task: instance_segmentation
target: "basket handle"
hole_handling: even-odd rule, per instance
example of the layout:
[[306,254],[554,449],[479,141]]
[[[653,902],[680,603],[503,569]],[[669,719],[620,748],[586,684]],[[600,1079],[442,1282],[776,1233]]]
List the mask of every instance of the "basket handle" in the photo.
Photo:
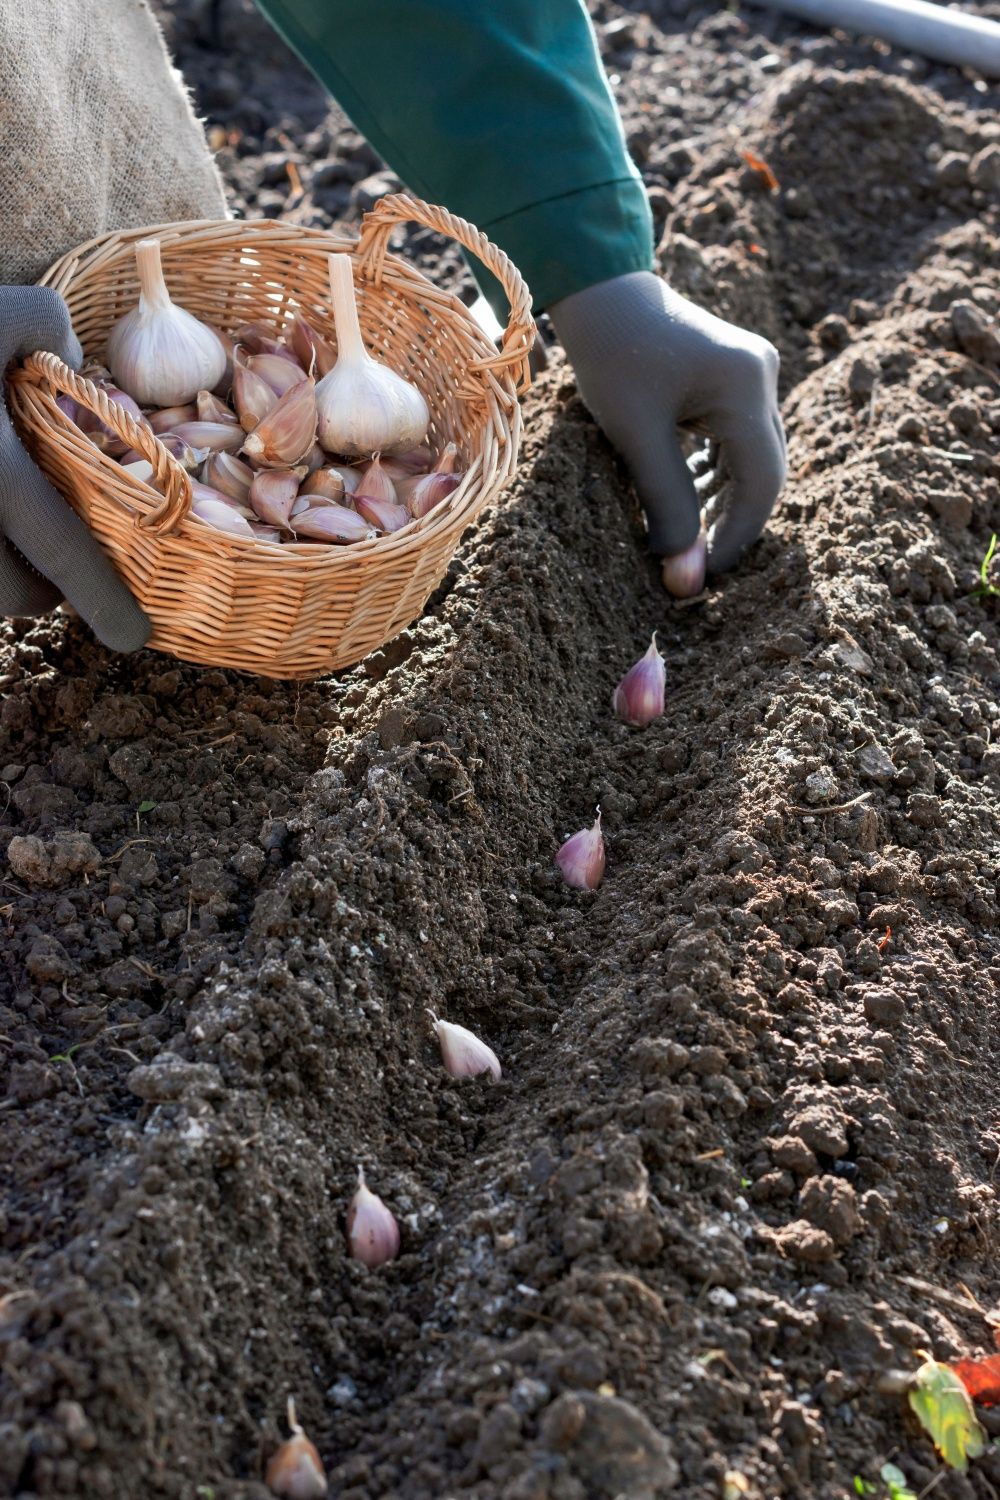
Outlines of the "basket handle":
[[[480,260],[502,285],[511,309],[499,352],[495,356],[474,360],[469,367],[470,378],[480,372],[511,373],[517,394],[523,394],[531,384],[529,356],[536,334],[535,324],[531,314],[531,294],[522,276],[506,254],[475,226],[440,206],[432,205],[404,194],[392,194],[384,197],[365,215],[361,224],[358,255],[361,272],[377,286],[381,281],[388,240],[394,226],[410,221],[420,224],[456,241]],[[482,381],[470,379],[468,388],[458,393],[468,399],[482,399]]]
[[136,515],[136,525],[158,532],[168,531],[188,513],[192,499],[190,478],[183,466],[174,458],[149,429],[136,423],[129,413],[112,400],[95,384],[77,374],[56,355],[40,351],[27,356],[22,371],[11,374],[13,379],[26,379],[36,385],[47,383],[93,413],[120,438],[147,458],[153,469],[152,481],[162,492],[162,501],[148,513]]

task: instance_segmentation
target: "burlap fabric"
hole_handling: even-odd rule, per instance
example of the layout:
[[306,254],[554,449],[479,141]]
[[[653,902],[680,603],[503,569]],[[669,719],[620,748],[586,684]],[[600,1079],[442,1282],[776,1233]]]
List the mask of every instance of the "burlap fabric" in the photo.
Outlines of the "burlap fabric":
[[145,0],[0,0],[0,285],[34,283],[57,258],[77,244],[105,231],[173,220],[227,217],[222,184],[179,74],[173,69],[158,25]]

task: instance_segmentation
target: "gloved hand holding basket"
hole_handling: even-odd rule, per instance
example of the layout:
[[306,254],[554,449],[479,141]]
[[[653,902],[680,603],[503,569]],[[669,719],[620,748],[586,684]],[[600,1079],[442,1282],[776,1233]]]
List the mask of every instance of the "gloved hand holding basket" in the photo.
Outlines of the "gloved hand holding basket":
[[[528,357],[534,333],[528,288],[505,254],[466,221],[402,194],[383,199],[364,219],[359,242],[271,221],[182,223],[104,235],[62,258],[42,280],[65,297],[86,358],[104,361],[111,328],[138,300],[135,246],[144,239],[158,239],[165,282],[175,304],[228,336],[251,324],[282,340],[300,319],[336,347],[330,292],[330,255],[350,255],[363,342],[369,353],[417,387],[429,410],[429,465],[454,446],[461,480],[449,495],[396,530],[381,530],[374,514],[371,535],[347,545],[327,545],[217,529],[192,512],[192,480],[175,436],[163,442],[150,425],[50,353],[33,354],[10,377],[9,404],[17,430],[35,461],[95,533],[154,625],[149,646],[187,660],[283,678],[306,678],[355,663],[413,622],[444,573],[463,532],[514,474],[520,431],[519,393],[529,385]],[[386,248],[391,230],[409,219],[454,238],[487,265],[503,286],[512,307],[499,352],[455,296],[442,291]],[[115,460],[80,429],[97,420],[109,431],[107,447],[132,450],[130,465]]]

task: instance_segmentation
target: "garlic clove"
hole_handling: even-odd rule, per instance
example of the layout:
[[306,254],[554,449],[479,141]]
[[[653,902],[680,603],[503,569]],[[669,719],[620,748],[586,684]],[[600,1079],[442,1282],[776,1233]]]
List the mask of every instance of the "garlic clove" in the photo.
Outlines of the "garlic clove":
[[452,1077],[459,1078],[478,1077],[486,1073],[499,1082],[502,1075],[500,1063],[492,1049],[470,1030],[458,1024],[439,1019],[434,1013],[429,1011],[439,1043],[443,1062],[446,1070]]
[[184,404],[150,412],[146,419],[152,431],[158,435],[172,430],[176,425],[198,420],[198,409],[195,403]]
[[337,364],[321,380],[316,392],[319,415],[319,438],[324,448],[333,453],[355,456],[373,452],[410,449],[423,441],[430,419],[428,405],[417,388],[367,353],[362,339],[355,295],[351,257],[343,253],[329,256],[330,281],[338,343]]
[[207,458],[210,450],[206,448],[195,448],[172,432],[158,435],[158,440],[188,472],[195,472]]
[[134,248],[140,286],[139,303],[116,322],[108,336],[107,361],[118,385],[144,406],[166,407],[192,401],[198,389],[213,389],[224,375],[227,359],[222,343],[211,329],[171,301],[162,272],[160,242],[155,238],[138,241]]
[[55,402],[64,415],[70,421],[77,425],[77,420],[78,410],[76,401],[71,397],[64,394],[60,393],[55,396]]
[[351,1256],[372,1270],[397,1257],[400,1247],[400,1232],[395,1218],[383,1201],[367,1187],[362,1166],[358,1166],[358,1187],[351,1201],[347,1217],[347,1236]]
[[197,392],[196,401],[197,421],[230,425],[238,424],[238,418],[231,408],[209,391],[204,390]]
[[377,535],[377,529],[354,510],[332,503],[325,503],[296,513],[292,518],[292,529],[297,536],[334,543],[348,543],[372,539]]
[[336,364],[336,353],[332,345],[310,324],[299,315],[293,320],[289,334],[289,341],[293,352],[305,370],[319,378],[325,376]]
[[[97,414],[82,405],[78,405],[75,421],[80,430],[88,434],[99,449],[111,457],[120,458],[128,449],[128,444],[112,429],[101,421]],[[136,401],[120,388],[104,380],[97,380],[96,384],[103,394],[128,414],[141,427],[148,427],[148,423]]]
[[321,468],[308,475],[300,487],[300,495],[305,496],[316,495],[338,503],[343,501],[346,491],[344,479],[338,469],[332,468]]
[[359,483],[354,492],[376,500],[398,503],[398,498],[395,486],[381,461],[380,453],[376,453],[371,462],[362,473]]
[[271,526],[255,521],[250,521],[250,526],[253,534],[257,540],[275,543],[280,543],[283,539],[283,532],[281,528]]
[[211,499],[198,497],[192,500],[191,513],[216,529],[246,537],[252,537],[253,533],[247,520],[236,512],[232,507],[221,498]]
[[328,465],[327,455],[317,441],[302,460],[308,474],[310,474]]
[[288,351],[276,336],[274,330],[266,324],[258,321],[245,324],[236,329],[232,337],[235,349],[244,348],[249,354],[270,353],[280,355]]
[[391,501],[385,500],[362,494],[360,490],[352,497],[356,512],[380,530],[387,533],[397,532],[412,521],[412,517],[408,509]]
[[265,354],[250,355],[245,366],[264,381],[278,397],[282,395],[293,386],[306,378],[307,372],[290,353],[280,354]]
[[277,1449],[268,1462],[265,1473],[265,1482],[273,1494],[286,1500],[321,1500],[328,1494],[328,1484],[318,1450],[308,1438],[298,1421],[293,1398],[288,1397],[287,1418],[292,1436]]
[[292,507],[298,493],[300,477],[293,469],[264,469],[255,474],[249,490],[249,501],[258,518],[268,525],[281,528],[287,528]]
[[707,557],[706,533],[702,532],[691,547],[681,553],[661,559],[661,576],[665,589],[676,598],[694,598],[703,591],[705,584]]
[[250,433],[277,403],[278,396],[267,383],[247,365],[240,362],[238,349],[233,372],[232,394],[234,406],[243,429]]
[[406,503],[411,515],[415,518],[422,517],[449,496],[460,485],[462,476],[453,474],[432,472],[402,486]]
[[289,389],[246,437],[242,450],[253,460],[268,467],[285,467],[297,464],[309,452],[316,440],[317,417],[316,388],[312,379],[306,378]]
[[192,479],[191,484],[193,500],[209,501],[223,505],[236,514],[249,521],[257,521],[256,514],[248,504],[216,490],[210,485],[196,479]]
[[250,487],[254,477],[254,471],[234,454],[223,451],[210,453],[203,467],[202,480],[224,494],[244,503],[248,501]]
[[605,847],[601,827],[601,811],[599,806],[593,827],[581,830],[565,841],[555,856],[555,861],[568,885],[574,888],[594,890],[599,886],[604,875],[606,862]]
[[242,446],[246,436],[241,427],[235,424],[200,421],[177,424],[172,430],[172,435],[195,448],[203,448],[211,452],[224,451],[233,452]]
[[624,676],[615,689],[612,700],[614,711],[627,724],[633,727],[644,727],[664,713],[665,703],[665,661],[657,648],[655,631],[649,647],[643,656]]
[[[428,445],[424,444],[394,455],[391,461],[394,479],[398,470],[400,476],[414,477],[437,468],[439,472],[451,472],[457,464],[451,463],[450,467],[441,467],[442,459],[435,464],[433,451]],[[457,447],[452,443],[448,443],[441,458],[451,449],[457,461]]]

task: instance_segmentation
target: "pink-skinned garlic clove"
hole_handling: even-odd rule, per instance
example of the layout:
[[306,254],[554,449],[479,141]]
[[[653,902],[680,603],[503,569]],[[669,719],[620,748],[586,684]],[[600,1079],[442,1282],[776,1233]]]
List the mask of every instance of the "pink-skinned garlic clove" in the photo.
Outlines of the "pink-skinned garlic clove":
[[363,1167],[358,1165],[358,1185],[349,1207],[347,1218],[347,1237],[351,1257],[360,1261],[370,1269],[375,1269],[397,1257],[400,1247],[400,1231],[395,1217],[380,1197],[369,1189],[366,1183]]
[[606,862],[605,847],[601,825],[601,810],[598,806],[594,825],[578,832],[565,841],[555,856],[555,861],[567,884],[576,889],[594,890],[599,886],[604,875]]
[[614,690],[613,705],[615,712],[623,722],[633,727],[644,727],[663,714],[665,705],[665,667],[663,658],[658,649],[654,631],[649,648],[624,676]]
[[450,1076],[457,1078],[474,1078],[487,1074],[498,1082],[502,1075],[501,1065],[494,1051],[474,1033],[466,1027],[438,1018],[432,1011],[428,1011],[438,1039],[443,1063]]

